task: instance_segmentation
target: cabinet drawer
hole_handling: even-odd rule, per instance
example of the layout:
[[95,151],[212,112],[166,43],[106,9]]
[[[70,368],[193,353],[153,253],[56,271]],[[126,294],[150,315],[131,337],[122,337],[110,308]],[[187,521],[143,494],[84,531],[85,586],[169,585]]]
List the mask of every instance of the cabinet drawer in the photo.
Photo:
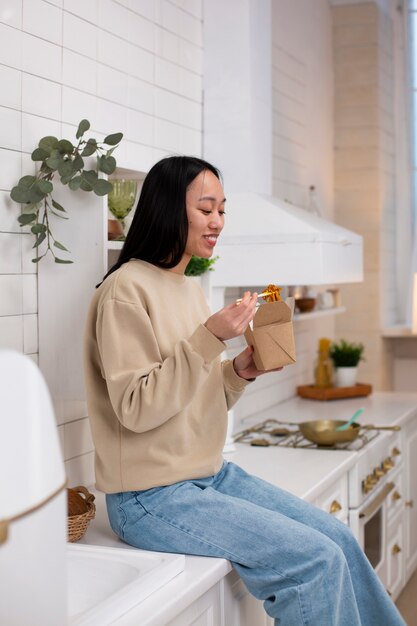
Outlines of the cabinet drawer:
[[332,514],[343,521],[346,521],[348,517],[348,483],[347,474],[330,485],[315,501],[315,505],[327,512]]
[[397,598],[403,587],[404,567],[404,543],[403,524],[401,514],[389,527],[387,545],[387,552],[386,556],[387,560],[387,588],[394,601]]
[[404,474],[401,467],[390,478],[390,482],[394,483],[394,487],[392,491],[389,495],[387,501],[387,512],[389,522],[396,515],[398,511],[400,511],[404,508],[405,496]]

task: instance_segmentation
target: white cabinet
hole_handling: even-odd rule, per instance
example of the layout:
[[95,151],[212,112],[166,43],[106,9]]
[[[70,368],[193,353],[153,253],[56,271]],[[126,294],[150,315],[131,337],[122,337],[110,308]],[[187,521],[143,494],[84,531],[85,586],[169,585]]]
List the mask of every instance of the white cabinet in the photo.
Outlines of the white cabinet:
[[405,487],[405,517],[404,521],[405,539],[405,581],[406,583],[417,566],[417,417],[407,423],[404,429],[404,439]]
[[263,603],[252,596],[248,591],[240,578],[235,571],[231,571],[223,580],[224,590],[224,626],[273,626],[274,620],[267,615],[263,607]]
[[338,479],[319,496],[314,503],[318,507],[327,512],[333,515],[347,524],[348,516],[348,477],[346,473],[345,475]]
[[228,622],[223,622],[221,602],[221,582],[219,582],[190,605],[166,626],[228,626]]
[[386,556],[387,578],[387,589],[393,599],[396,600],[404,585],[404,561],[403,556],[404,552],[403,548],[404,544],[403,527],[403,517],[401,511],[390,524],[387,536]]

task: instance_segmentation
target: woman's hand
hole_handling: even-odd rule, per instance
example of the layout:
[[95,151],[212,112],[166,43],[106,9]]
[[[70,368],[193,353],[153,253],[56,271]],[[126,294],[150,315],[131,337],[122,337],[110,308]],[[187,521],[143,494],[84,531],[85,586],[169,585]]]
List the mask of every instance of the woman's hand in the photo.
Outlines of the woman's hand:
[[[248,346],[245,350],[235,357],[233,364],[236,373],[242,378],[248,380],[252,380],[261,375],[267,373],[267,371],[262,370],[258,370],[254,362],[253,357],[253,346]],[[282,370],[284,368],[280,367],[272,370],[268,370],[268,372]]]
[[242,335],[253,318],[256,311],[256,304],[258,295],[256,292],[252,294],[248,290],[239,303],[234,303],[225,307],[211,316],[205,323],[206,328],[219,339],[223,341],[229,339]]

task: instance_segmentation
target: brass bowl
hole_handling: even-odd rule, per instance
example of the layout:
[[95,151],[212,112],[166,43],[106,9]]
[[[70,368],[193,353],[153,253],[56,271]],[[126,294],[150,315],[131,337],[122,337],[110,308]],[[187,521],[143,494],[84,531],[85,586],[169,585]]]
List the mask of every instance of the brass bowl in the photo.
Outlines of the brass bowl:
[[305,438],[314,443],[320,446],[333,446],[338,443],[344,443],[352,441],[356,439],[359,433],[361,426],[357,423],[353,423],[347,430],[337,431],[337,427],[346,424],[346,421],[338,420],[311,420],[313,421],[303,422],[299,424],[300,431]]
[[309,312],[313,310],[315,308],[316,300],[315,298],[310,298],[304,297],[306,298],[296,298],[295,300],[295,304],[298,310],[302,313]]

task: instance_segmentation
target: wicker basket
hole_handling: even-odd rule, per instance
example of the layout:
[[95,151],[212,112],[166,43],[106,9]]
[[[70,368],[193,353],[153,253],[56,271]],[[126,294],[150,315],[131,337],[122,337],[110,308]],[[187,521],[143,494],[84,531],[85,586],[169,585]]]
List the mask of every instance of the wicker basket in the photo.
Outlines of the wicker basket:
[[94,502],[95,496],[88,491],[84,486],[77,486],[72,488],[72,489],[80,494],[85,500],[88,506],[88,510],[84,513],[67,517],[68,537],[68,542],[75,542],[83,537],[91,520],[94,519],[96,508]]

